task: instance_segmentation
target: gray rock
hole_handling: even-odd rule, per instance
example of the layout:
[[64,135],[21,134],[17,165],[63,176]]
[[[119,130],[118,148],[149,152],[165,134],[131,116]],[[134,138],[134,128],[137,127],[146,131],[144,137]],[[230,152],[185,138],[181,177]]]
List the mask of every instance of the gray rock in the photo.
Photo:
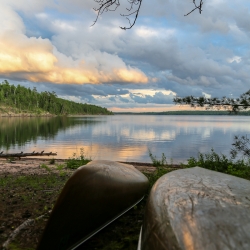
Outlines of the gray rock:
[[177,170],[167,174],[160,178],[152,188],[147,205],[142,229],[141,240],[141,246],[137,249],[148,250],[184,249],[201,250],[212,250],[216,249],[220,250],[235,249],[250,249],[250,181],[220,173],[196,167],[189,169]]

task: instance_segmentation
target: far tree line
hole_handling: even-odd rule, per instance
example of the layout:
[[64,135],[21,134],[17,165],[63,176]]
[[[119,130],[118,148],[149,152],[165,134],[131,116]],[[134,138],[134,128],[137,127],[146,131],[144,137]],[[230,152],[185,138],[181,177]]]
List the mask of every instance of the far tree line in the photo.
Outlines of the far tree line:
[[78,103],[60,98],[58,98],[55,92],[46,91],[39,93],[35,87],[32,89],[24,87],[20,85],[15,86],[11,84],[6,80],[0,84],[0,104],[13,107],[20,112],[26,111],[27,112],[38,113],[47,112],[51,114],[60,115],[65,115],[70,114],[74,115],[79,114],[103,114],[108,115],[113,113],[105,108],[94,105],[88,104]]

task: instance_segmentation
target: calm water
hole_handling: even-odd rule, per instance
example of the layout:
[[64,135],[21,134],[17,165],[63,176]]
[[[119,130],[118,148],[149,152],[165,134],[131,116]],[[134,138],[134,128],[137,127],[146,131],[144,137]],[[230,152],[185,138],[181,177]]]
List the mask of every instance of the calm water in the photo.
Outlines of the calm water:
[[149,148],[153,154],[160,158],[162,153],[166,155],[169,162],[171,158],[175,162],[185,162],[189,157],[194,156],[196,157],[198,152],[207,153],[213,147],[215,151],[228,155],[232,144],[234,135],[243,135],[250,134],[250,117],[234,116],[163,116],[151,115],[147,116],[116,115],[112,116],[101,116],[40,118],[0,118],[0,150],[6,152],[30,152],[34,151],[57,152],[59,158],[67,158],[72,156],[76,152],[80,153],[80,148],[84,148],[84,153],[94,159],[101,159],[125,161],[131,161],[150,162],[148,155]]

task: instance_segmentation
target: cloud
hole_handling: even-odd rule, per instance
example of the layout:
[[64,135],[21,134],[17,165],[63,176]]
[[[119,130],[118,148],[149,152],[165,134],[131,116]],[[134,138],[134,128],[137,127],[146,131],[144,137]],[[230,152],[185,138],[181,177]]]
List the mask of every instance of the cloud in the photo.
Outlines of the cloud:
[[[36,82],[45,82],[71,84],[87,84],[85,83],[98,84],[107,82],[118,83],[116,82],[137,83],[148,83],[148,78],[140,69],[128,65],[117,55],[111,54],[104,52],[92,50],[91,53],[85,54],[76,60],[71,57],[59,52],[50,40],[39,37],[28,37],[24,34],[25,30],[24,25],[20,17],[12,10],[7,6],[3,5],[4,15],[0,18],[0,22],[4,24],[0,32],[0,73],[1,77],[8,77],[14,79],[21,79]],[[53,24],[59,29],[75,31],[75,28],[67,23],[56,20]]]
[[127,20],[119,15],[124,10],[103,14],[95,26],[90,27],[97,14],[92,9],[95,1],[69,0],[45,1],[35,0],[31,1],[23,0],[3,0],[0,4],[2,12],[0,18],[0,78],[14,80],[28,86],[35,86],[42,91],[53,89],[60,96],[108,107],[131,108],[161,108],[172,102],[173,93],[180,96],[193,95],[198,96],[204,93],[213,96],[232,94],[236,97],[250,88],[250,65],[249,22],[250,18],[249,3],[245,0],[230,2],[223,0],[217,0],[205,1],[202,16],[197,11],[184,18],[184,15],[194,7],[192,1],[183,1],[179,2],[163,0],[147,1],[143,2],[139,17],[134,28],[125,32],[118,27],[128,25]]

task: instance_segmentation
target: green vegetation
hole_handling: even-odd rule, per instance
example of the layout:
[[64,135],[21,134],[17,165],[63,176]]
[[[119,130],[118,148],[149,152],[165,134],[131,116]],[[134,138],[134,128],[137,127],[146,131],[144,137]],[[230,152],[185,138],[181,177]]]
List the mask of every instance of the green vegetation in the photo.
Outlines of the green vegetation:
[[230,152],[231,157],[229,158],[222,154],[218,154],[211,148],[211,153],[205,154],[199,153],[198,158],[191,157],[188,159],[188,163],[185,167],[193,167],[197,166],[216,171],[229,174],[246,179],[250,180],[250,151],[249,144],[250,146],[250,141],[247,136],[234,136],[234,143],[231,143],[233,147]]
[[188,163],[185,167],[193,167],[197,166],[216,171],[232,175],[246,179],[250,180],[250,158],[248,161],[240,160],[234,160],[231,158],[227,158],[224,154],[218,155],[212,148],[211,153],[204,154],[200,153],[199,154],[197,158],[191,157],[188,159]]
[[40,167],[48,171],[49,172],[52,170],[45,164],[41,164]]
[[[187,164],[182,164],[182,168],[189,168],[198,166],[203,168],[228,174],[250,180],[250,141],[246,134],[246,136],[234,136],[234,143],[231,143],[233,147],[230,152],[231,157],[229,158],[223,154],[217,154],[212,148],[210,153],[205,154],[199,153],[197,158],[193,157],[190,157]],[[146,174],[148,178],[150,183],[150,188],[156,182],[158,178],[159,178],[166,173],[173,170],[168,168],[173,164],[168,165],[164,152],[161,159],[157,159],[155,155],[154,157],[149,149],[149,155],[153,164],[156,168],[156,171],[152,174]]]
[[82,148],[80,148],[80,154],[81,155],[77,156],[77,153],[74,153],[72,157],[67,160],[66,161],[66,168],[71,169],[76,169],[80,167],[81,166],[85,165],[92,160],[85,157],[87,156],[84,156],[84,149]]
[[84,115],[88,114],[95,115],[93,114],[100,115],[98,114],[109,115],[113,113],[104,108],[94,105],[78,103],[59,98],[57,96],[55,92],[49,92],[47,91],[39,93],[37,92],[36,88],[30,89],[31,88],[26,88],[20,85],[16,86],[14,85],[10,85],[6,79],[5,81],[0,84],[0,100],[1,106],[0,113],[6,112],[9,113],[34,113],[40,115],[46,114],[61,115]]
[[170,166],[167,162],[166,157],[164,153],[162,153],[162,155],[161,159],[157,159],[157,157],[153,155],[151,151],[149,149],[149,155],[153,165],[157,169],[152,173],[144,173],[147,177],[149,181],[149,187],[148,192],[147,196],[148,195],[152,187],[157,180],[162,176],[169,172],[173,171],[175,169],[171,168],[172,163]]
[[55,164],[56,160],[53,158],[48,162],[51,164]]
[[[71,175],[71,172],[67,171],[64,175],[61,175],[48,170],[47,174],[37,175],[22,175],[8,174],[0,175],[0,198],[1,202],[0,207],[0,223],[1,227],[0,240],[0,245],[2,245],[13,231],[25,221],[29,218],[36,218],[46,213],[53,208],[59,194],[65,183]],[[46,224],[48,218],[48,214],[44,218],[36,222],[29,227],[28,227],[19,234],[15,240],[11,242],[9,249],[13,250],[16,249],[36,249],[39,238]]]

